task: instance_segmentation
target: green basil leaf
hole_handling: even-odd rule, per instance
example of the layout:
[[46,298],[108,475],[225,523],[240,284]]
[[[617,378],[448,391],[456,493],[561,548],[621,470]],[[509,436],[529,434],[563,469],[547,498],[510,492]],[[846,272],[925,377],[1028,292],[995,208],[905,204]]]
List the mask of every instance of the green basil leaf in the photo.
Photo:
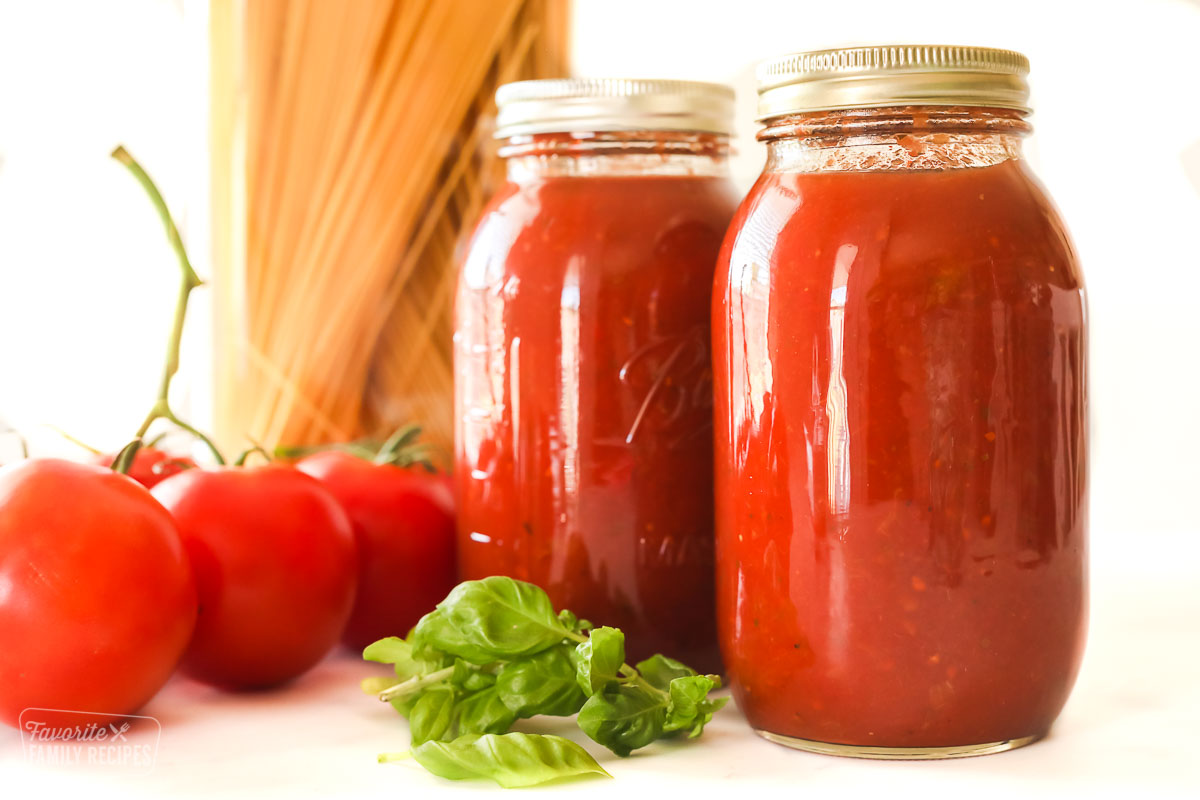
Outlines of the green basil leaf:
[[649,684],[663,691],[668,691],[671,682],[676,678],[697,675],[696,671],[678,661],[666,657],[660,654],[656,654],[636,664],[636,669]]
[[415,746],[428,741],[448,739],[452,733],[453,713],[455,707],[456,693],[451,687],[435,687],[424,691],[412,706],[409,717],[412,744]]
[[695,675],[678,677],[671,681],[669,690],[670,702],[664,727],[664,732],[681,731],[686,730],[690,739],[699,736],[716,711],[725,705],[729,698],[708,699],[707,695],[710,690],[721,687],[718,676]]
[[454,671],[450,678],[450,683],[456,686],[461,686],[474,674],[478,671],[475,667],[462,659],[456,658],[453,663]]
[[593,694],[587,701],[578,715],[578,725],[593,740],[607,747],[619,756],[627,756],[633,750],[647,745],[662,735],[667,714],[668,698],[666,694],[650,691],[638,685],[619,685],[615,690]]
[[535,585],[501,576],[495,576],[459,584],[437,608],[421,620],[414,631],[414,637],[424,646],[453,654],[473,663],[480,664],[532,655],[560,643],[568,632],[560,622],[546,593]]
[[364,660],[393,664],[396,676],[403,681],[428,671],[436,670],[440,665],[427,659],[417,657],[413,647],[408,641],[397,637],[390,637],[376,641],[368,646],[363,653]]
[[476,670],[471,672],[461,684],[463,689],[468,692],[475,692],[495,685],[497,679],[496,674],[485,670]]
[[701,735],[704,727],[707,723],[711,721],[713,715],[724,707],[729,702],[730,698],[729,696],[718,698],[710,698],[704,701],[700,705],[701,712],[689,733],[689,738],[695,738]]
[[364,649],[362,658],[365,660],[391,664],[410,656],[412,647],[403,639],[398,637],[386,637],[370,644]]
[[569,716],[578,712],[584,703],[585,697],[577,682],[575,666],[571,657],[572,648],[568,645],[560,645],[523,660],[508,663],[497,676],[496,686],[504,704],[520,718],[526,718],[541,714],[553,716]]
[[587,751],[572,741],[556,736],[516,733],[499,735],[466,735],[449,742],[427,742],[413,749],[413,757],[430,772],[441,777],[454,780],[490,778],[504,788],[518,788],[536,785],[563,778],[591,775],[610,776]]
[[424,658],[432,658],[448,653],[476,663],[487,663],[494,659],[473,645],[447,616],[443,609],[437,608],[422,617],[415,627],[410,638],[415,653]]
[[592,623],[584,619],[579,619],[572,611],[563,608],[558,614],[558,618],[563,627],[572,632],[579,633],[592,629],[593,627]]
[[420,699],[420,695],[413,694],[390,700],[389,703],[398,713],[407,718],[410,717],[411,712],[416,702]]
[[518,717],[502,700],[497,687],[493,686],[472,693],[462,698],[455,709],[458,722],[458,730],[460,734],[497,734],[507,732]]
[[616,683],[625,658],[624,635],[620,630],[609,627],[600,627],[591,632],[587,641],[580,643],[575,649],[576,676],[578,684],[585,694],[590,697],[597,692],[603,691]]

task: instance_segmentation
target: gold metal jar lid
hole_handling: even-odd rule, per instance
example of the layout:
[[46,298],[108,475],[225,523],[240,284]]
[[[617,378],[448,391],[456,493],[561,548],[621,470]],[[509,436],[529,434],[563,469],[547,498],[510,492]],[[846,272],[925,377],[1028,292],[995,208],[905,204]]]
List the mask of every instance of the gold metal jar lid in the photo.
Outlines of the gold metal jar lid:
[[638,130],[692,131],[730,135],[733,131],[734,93],[730,87],[718,84],[673,80],[571,78],[523,81],[503,85],[495,92],[498,109],[496,138],[542,133]]
[[1016,51],[975,47],[936,45],[900,45],[843,48],[791,54],[760,63],[757,73],[759,99],[757,120],[762,121],[785,115],[812,111],[909,105],[959,105],[1009,108],[1028,112],[1029,89],[1026,79],[1029,69],[1028,59]]

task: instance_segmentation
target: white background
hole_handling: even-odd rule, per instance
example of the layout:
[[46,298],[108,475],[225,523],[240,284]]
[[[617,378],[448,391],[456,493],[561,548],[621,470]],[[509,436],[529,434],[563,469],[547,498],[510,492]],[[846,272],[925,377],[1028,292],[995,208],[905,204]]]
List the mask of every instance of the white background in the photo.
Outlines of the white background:
[[[1200,336],[1200,61],[1200,4],[1187,0],[1010,0],[1004,3],[945,0],[862,0],[840,3],[787,0],[578,0],[572,20],[576,74],[691,78],[730,82],[739,90],[738,182],[747,187],[761,166],[762,150],[754,141],[754,61],[783,52],[855,43],[948,41],[1019,49],[1031,57],[1035,134],[1028,147],[1031,161],[1061,208],[1076,239],[1088,283],[1092,314],[1093,526],[1097,556],[1125,557],[1118,532],[1134,529],[1177,537],[1199,530],[1192,509],[1200,455],[1195,348]],[[207,4],[190,0],[0,1],[0,417],[20,427],[41,451],[73,452],[41,424],[52,423],[104,448],[118,447],[144,414],[156,384],[176,276],[172,256],[140,189],[106,154],[124,141],[157,178],[177,215],[200,273],[207,273]],[[202,424],[209,412],[208,310],[202,290],[191,318],[179,404]]]
[[[138,183],[107,154],[122,142],[154,177],[176,217],[199,273],[208,276],[208,51],[206,3],[161,0],[0,0],[0,419],[19,427],[39,452],[82,453],[42,425],[51,423],[100,448],[116,449],[129,439],[149,409],[157,388],[180,273],[159,221]],[[179,411],[203,419],[208,413],[208,293],[199,290],[189,325]],[[0,442],[0,459],[13,454],[11,442]]]

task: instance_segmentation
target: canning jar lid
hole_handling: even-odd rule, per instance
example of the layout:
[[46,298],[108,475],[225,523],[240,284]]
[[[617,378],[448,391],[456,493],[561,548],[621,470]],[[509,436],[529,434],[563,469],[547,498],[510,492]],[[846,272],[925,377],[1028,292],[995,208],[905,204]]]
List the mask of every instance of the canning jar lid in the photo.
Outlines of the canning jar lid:
[[495,138],[504,138],[527,134],[645,130],[690,131],[728,135],[733,132],[734,92],[730,87],[718,84],[691,81],[595,78],[573,78],[523,81],[503,85],[495,92],[498,109]]
[[756,71],[759,97],[757,121],[803,112],[910,105],[956,105],[1007,108],[1028,112],[1029,89],[1026,79],[1029,69],[1028,59],[1018,52],[1000,49],[945,45],[891,45],[843,48],[790,54],[761,63]]

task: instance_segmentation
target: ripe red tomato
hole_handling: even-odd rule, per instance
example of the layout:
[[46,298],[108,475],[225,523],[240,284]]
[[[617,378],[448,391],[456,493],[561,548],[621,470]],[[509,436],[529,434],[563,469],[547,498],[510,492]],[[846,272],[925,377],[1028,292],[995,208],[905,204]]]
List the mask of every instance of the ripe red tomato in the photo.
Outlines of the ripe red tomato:
[[[136,711],[166,682],[187,646],[197,616],[195,585],[176,527],[169,513],[134,481],[102,467],[52,459],[33,459],[0,468],[0,720],[15,726],[23,710],[34,707],[96,712],[95,721]],[[71,725],[86,721],[76,716]]]
[[404,636],[422,615],[432,610],[456,584],[454,509],[452,493],[445,477],[385,464],[375,464],[344,452],[326,451],[302,459],[297,467],[321,480],[345,508],[353,523],[359,554],[359,594],[342,640],[351,648],[361,649],[377,639],[394,635]]
[[187,470],[160,483],[152,492],[174,515],[196,578],[200,609],[196,630],[182,666],[186,673],[201,681],[228,688],[259,688],[284,683],[311,668],[337,643],[352,609],[356,586],[356,558],[354,536],[349,519],[334,497],[315,479],[288,466],[267,466]]
[[[152,488],[166,478],[190,468],[197,467],[193,459],[173,455],[153,447],[141,447],[127,473],[132,478],[147,488]],[[116,457],[115,453],[101,453],[90,456],[88,462],[107,467],[111,465]]]

